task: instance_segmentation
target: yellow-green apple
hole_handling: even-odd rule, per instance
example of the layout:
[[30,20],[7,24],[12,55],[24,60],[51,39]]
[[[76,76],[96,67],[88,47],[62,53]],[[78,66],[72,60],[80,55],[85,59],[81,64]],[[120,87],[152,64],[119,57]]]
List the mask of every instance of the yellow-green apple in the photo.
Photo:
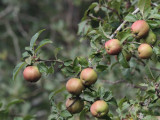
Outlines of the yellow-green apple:
[[156,35],[151,31],[153,30],[150,30],[148,35],[147,36],[144,40],[144,42],[150,44],[150,45],[154,45],[156,41],[157,37],[156,39]]
[[97,73],[93,70],[95,69],[89,68],[85,68],[87,69],[83,69],[80,75],[80,80],[81,78],[82,82],[85,86],[89,86],[93,84],[97,81]]
[[147,59],[151,57],[153,53],[152,47],[148,44],[146,43],[141,44],[138,48],[138,53],[140,58],[143,59]]
[[101,118],[105,116],[106,116],[109,111],[109,108],[107,103],[103,100],[98,100],[92,104],[90,108],[91,113],[94,117]]
[[66,88],[68,92],[72,94],[77,95],[81,94],[83,89],[84,89],[84,87],[81,80],[77,78],[72,78],[68,80],[66,84]]
[[41,77],[41,73],[39,71],[37,66],[29,66],[25,68],[23,72],[24,79],[30,82],[37,82]]
[[82,111],[84,106],[84,101],[83,101],[79,98],[71,98],[67,99],[66,103],[66,107],[68,111],[72,114],[78,113]]
[[149,31],[149,26],[147,22],[143,20],[138,20],[134,22],[131,27],[131,30],[134,35],[134,37],[136,37],[138,39],[145,37],[148,33]]
[[108,40],[105,44],[105,48],[108,54],[111,55],[118,55],[121,51],[122,49],[120,41],[117,39],[110,39],[112,40]]

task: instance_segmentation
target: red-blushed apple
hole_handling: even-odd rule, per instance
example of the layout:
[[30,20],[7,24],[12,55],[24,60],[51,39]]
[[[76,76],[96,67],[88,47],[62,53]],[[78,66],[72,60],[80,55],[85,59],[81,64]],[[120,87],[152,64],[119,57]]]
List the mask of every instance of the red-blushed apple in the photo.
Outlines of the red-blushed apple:
[[105,44],[105,48],[108,54],[111,55],[118,55],[121,51],[122,49],[120,41],[117,39],[110,39],[112,40],[108,40]]
[[149,30],[149,26],[147,22],[143,20],[138,20],[134,22],[131,27],[131,30],[134,35],[135,38],[139,39],[144,37],[148,34]]
[[29,66],[25,68],[23,72],[24,79],[27,81],[32,82],[37,82],[41,77],[41,73],[39,71],[37,66]]
[[82,93],[82,91],[84,88],[84,87],[81,80],[77,78],[72,78],[68,80],[66,84],[66,88],[68,92],[74,95],[78,95]]
[[67,99],[66,103],[66,107],[68,111],[72,114],[78,113],[82,111],[84,106],[84,101],[83,101],[79,98],[71,98]]
[[81,78],[82,82],[85,86],[89,86],[93,84],[97,81],[97,73],[93,70],[95,69],[89,68],[85,68],[87,69],[83,69],[80,75],[80,80]]
[[90,108],[91,113],[94,117],[101,118],[107,115],[109,111],[109,108],[107,103],[103,100],[98,100],[92,104]]
[[143,59],[147,59],[151,57],[153,53],[152,47],[148,44],[145,43],[141,44],[138,48],[138,53],[140,58]]

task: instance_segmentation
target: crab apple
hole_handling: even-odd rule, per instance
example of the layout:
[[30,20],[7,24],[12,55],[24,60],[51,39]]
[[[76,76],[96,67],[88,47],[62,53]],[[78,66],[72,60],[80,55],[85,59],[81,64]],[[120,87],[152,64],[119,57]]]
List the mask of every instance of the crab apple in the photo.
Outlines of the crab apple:
[[97,81],[97,73],[93,70],[95,69],[89,68],[85,68],[87,69],[83,69],[80,75],[80,80],[81,78],[82,82],[85,86],[89,86],[93,84]]
[[110,39],[112,40],[108,40],[105,44],[105,48],[108,54],[111,55],[118,55],[121,51],[122,49],[120,41],[117,39]]
[[148,34],[149,30],[149,26],[146,21],[142,20],[138,20],[132,24],[131,29],[132,33],[133,33],[135,38],[139,39],[144,37]]
[[66,107],[68,111],[72,114],[78,113],[82,111],[84,106],[84,101],[83,101],[79,98],[71,98],[67,99],[66,103]]
[[81,93],[84,88],[84,87],[81,80],[77,78],[72,78],[68,80],[66,84],[66,88],[68,92],[72,94],[77,95],[81,94]]
[[145,43],[147,43],[153,45],[155,44],[156,40],[157,39],[155,34],[150,30],[146,38],[145,39]]
[[91,113],[94,117],[101,118],[105,116],[106,116],[109,111],[109,108],[107,103],[103,100],[98,100],[92,104],[90,108]]
[[143,59],[147,59],[151,57],[153,53],[152,47],[148,44],[144,43],[142,44],[138,47],[138,51],[139,57]]
[[39,71],[37,66],[29,66],[25,68],[23,72],[24,79],[30,82],[37,82],[41,77],[41,73]]

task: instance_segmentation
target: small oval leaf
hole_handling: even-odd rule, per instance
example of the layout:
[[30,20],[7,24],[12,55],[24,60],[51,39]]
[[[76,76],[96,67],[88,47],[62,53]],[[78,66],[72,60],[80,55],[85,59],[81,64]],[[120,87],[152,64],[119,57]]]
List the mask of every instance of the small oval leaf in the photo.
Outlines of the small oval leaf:
[[15,80],[16,77],[20,70],[26,63],[24,62],[20,62],[22,63],[17,64],[13,71],[13,78],[11,79]]

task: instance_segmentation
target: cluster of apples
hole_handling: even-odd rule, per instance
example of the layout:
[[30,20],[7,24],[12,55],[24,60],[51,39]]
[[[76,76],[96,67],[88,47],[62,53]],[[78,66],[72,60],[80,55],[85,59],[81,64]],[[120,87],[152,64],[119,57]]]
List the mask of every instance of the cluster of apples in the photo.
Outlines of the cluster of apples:
[[[72,114],[78,113],[82,111],[84,106],[84,101],[79,97],[80,95],[86,87],[89,87],[97,81],[97,73],[91,68],[86,68],[85,70],[84,68],[80,74],[80,79],[76,78],[72,78],[67,81],[66,86],[67,91],[74,96],[76,97],[74,97],[68,98],[66,102],[66,107],[68,111]],[[108,113],[109,110],[108,105],[104,100],[98,100],[96,101],[91,105],[90,110],[91,114],[95,117],[100,118],[104,116]]]
[[[132,32],[134,37],[141,43],[139,47],[138,48],[138,54],[139,58],[143,59],[147,59],[151,57],[153,53],[152,47],[156,42],[156,36],[153,32],[149,27],[149,26],[146,21],[142,20],[138,20],[132,24],[131,29]],[[108,54],[111,55],[118,55],[121,51],[123,52],[124,55],[127,61],[129,61],[131,57],[131,54],[129,52],[125,51],[123,51],[122,50],[122,46],[120,41],[117,39],[110,39],[112,40],[108,40],[105,44],[105,48]]]

